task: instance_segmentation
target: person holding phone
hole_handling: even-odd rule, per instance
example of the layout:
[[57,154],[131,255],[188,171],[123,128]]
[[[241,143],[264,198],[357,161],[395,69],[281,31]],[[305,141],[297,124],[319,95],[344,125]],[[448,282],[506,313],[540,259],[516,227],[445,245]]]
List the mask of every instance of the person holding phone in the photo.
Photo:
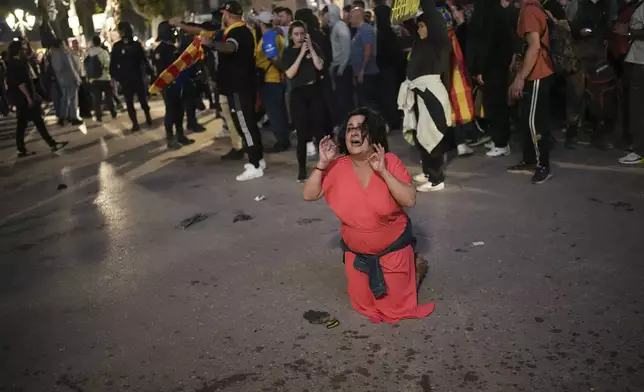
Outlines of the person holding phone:
[[282,67],[285,71],[286,76],[291,82],[291,96],[290,103],[293,122],[297,135],[297,144],[296,153],[298,164],[298,173],[297,182],[303,182],[307,179],[306,166],[307,150],[306,144],[314,138],[318,144],[324,135],[324,102],[318,74],[323,69],[324,59],[318,46],[312,42],[304,23],[300,21],[294,21],[289,28],[289,47],[285,49],[282,60]]

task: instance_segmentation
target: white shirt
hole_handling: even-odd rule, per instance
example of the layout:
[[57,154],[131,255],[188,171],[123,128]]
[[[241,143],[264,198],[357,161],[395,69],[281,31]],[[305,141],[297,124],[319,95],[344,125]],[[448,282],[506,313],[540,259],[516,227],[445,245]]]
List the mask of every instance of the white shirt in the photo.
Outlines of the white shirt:
[[[625,59],[625,62],[644,65],[644,40],[634,40]],[[644,5],[640,4],[636,10],[631,17],[630,22],[630,29],[635,30],[640,30],[644,28]]]

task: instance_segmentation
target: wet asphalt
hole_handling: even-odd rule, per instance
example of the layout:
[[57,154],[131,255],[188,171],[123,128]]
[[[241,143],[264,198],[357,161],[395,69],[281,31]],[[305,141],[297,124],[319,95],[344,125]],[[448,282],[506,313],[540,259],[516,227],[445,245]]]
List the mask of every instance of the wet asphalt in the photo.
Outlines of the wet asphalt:
[[[431,266],[419,293],[420,301],[436,301],[436,311],[426,319],[404,321],[394,325],[373,324],[349,307],[339,245],[339,223],[323,201],[309,204],[301,200],[294,151],[269,156],[265,178],[243,183],[234,181],[243,163],[220,162],[230,143],[225,139],[212,139],[221,122],[203,117],[210,130],[194,136],[198,143],[177,152],[166,152],[161,128],[134,135],[123,134],[124,118],[103,127],[90,126],[86,135],[74,129],[56,129],[53,134],[72,142],[66,152],[53,157],[36,135],[28,145],[39,154],[21,161],[15,160],[10,124],[4,123],[0,133],[2,207],[0,220],[0,391],[52,391],[69,392],[114,391],[204,392],[221,391],[367,391],[444,392],[566,391],[644,392],[644,167],[622,168],[615,163],[620,151],[599,152],[583,146],[571,152],[559,145],[553,154],[555,179],[541,186],[530,185],[529,176],[504,173],[520,156],[489,159],[479,149],[474,157],[455,159],[449,166],[446,191],[419,195],[417,206],[410,211],[421,251]],[[341,324],[330,330],[302,319],[306,310],[329,311]],[[418,157],[399,137],[393,137],[392,148],[414,170],[418,170]],[[184,229],[180,223],[198,212],[207,218]]]

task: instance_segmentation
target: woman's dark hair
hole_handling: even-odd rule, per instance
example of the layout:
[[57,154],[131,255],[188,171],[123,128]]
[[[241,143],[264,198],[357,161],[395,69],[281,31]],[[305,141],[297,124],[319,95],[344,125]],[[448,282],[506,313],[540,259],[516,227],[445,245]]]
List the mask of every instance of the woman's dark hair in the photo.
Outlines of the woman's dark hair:
[[22,44],[20,41],[13,41],[9,44],[8,49],[8,56],[11,57],[15,57],[19,55],[23,49]]
[[389,152],[388,141],[387,137],[386,124],[382,116],[375,111],[367,107],[361,107],[350,112],[345,123],[343,128],[339,130],[337,137],[338,143],[337,143],[340,154],[344,155],[348,155],[348,150],[346,144],[346,130],[348,125],[348,121],[351,117],[360,115],[366,117],[362,125],[362,137],[368,137],[370,144],[380,144],[385,150],[385,152]]
[[306,35],[307,31],[307,28],[304,22],[299,20],[295,20],[290,24],[288,32],[289,47],[293,47],[294,43],[292,36],[293,30],[298,27],[300,27],[304,29]]

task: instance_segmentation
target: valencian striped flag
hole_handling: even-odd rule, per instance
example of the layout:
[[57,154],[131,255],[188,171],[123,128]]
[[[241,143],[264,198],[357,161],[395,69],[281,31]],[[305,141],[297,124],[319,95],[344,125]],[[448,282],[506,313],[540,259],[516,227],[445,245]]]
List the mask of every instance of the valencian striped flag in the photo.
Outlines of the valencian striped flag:
[[189,67],[197,61],[202,60],[204,55],[202,45],[202,40],[201,36],[197,36],[181,55],[178,59],[173,62],[169,67],[162,72],[149,89],[150,94],[158,93],[173,82],[183,70]]
[[[158,93],[173,82],[181,72],[200,60],[204,58],[204,52],[202,46],[203,38],[213,39],[217,36],[217,31],[208,31],[204,30],[193,41],[180,56],[177,60],[161,73],[149,89],[150,94]],[[238,27],[245,26],[245,22],[239,21],[226,28],[222,36],[222,41],[225,41],[228,33],[231,30]]]

